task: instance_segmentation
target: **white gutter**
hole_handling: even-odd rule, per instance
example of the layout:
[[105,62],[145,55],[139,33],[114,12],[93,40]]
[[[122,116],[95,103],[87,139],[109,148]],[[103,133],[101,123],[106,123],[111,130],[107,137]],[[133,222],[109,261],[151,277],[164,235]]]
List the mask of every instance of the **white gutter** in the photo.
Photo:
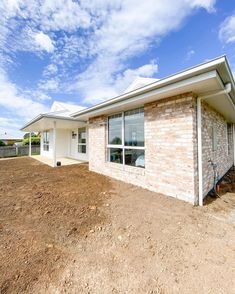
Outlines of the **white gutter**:
[[81,116],[81,115],[95,111],[95,110],[103,108],[112,104],[114,104],[138,95],[146,94],[148,92],[159,89],[163,87],[171,85],[173,83],[181,82],[182,80],[189,79],[196,76],[215,70],[219,66],[217,65],[223,64],[226,60],[225,55],[212,60],[208,62],[203,63],[193,67],[161,79],[150,84],[134,90],[127,93],[122,94],[118,96],[98,104],[79,111],[70,115],[73,117]]
[[[201,110],[202,100],[209,98],[215,97],[222,94],[226,94],[230,99],[231,101],[229,94],[231,91],[231,83],[227,83],[229,84],[226,84],[224,90],[208,94],[202,95],[197,98],[197,132],[198,152],[198,169],[199,189],[199,205],[203,207],[203,170],[202,151],[202,112]],[[234,157],[235,155],[235,147],[234,149]],[[234,141],[235,143],[235,138]]]

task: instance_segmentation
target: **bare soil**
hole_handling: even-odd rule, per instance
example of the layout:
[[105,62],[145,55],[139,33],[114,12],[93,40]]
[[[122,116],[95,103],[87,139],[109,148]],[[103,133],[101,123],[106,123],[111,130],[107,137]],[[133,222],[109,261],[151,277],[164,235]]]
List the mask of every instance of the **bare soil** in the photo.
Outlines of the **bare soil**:
[[7,160],[0,160],[0,293],[154,293],[235,293],[235,277],[234,273],[235,259],[235,234],[234,230],[235,212],[235,172],[231,171],[222,183],[220,193],[221,197],[216,199],[208,198],[205,207],[194,207],[187,203],[155,193],[88,171],[87,165],[83,164],[54,168],[48,167],[29,157]]

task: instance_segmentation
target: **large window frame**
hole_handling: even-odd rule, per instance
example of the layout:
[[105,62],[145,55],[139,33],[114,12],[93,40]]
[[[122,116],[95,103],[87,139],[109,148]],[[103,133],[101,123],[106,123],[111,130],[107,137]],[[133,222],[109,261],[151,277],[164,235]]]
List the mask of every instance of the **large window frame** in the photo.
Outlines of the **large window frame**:
[[49,148],[50,144],[50,134],[49,130],[45,130],[47,131],[43,131],[43,151],[49,151],[50,147]]
[[[107,145],[106,143],[107,149],[107,161],[109,162],[116,163],[111,161],[110,160],[110,149],[121,149],[122,151],[122,163],[117,163],[125,166],[130,166],[136,168],[145,168],[145,164],[144,166],[139,166],[127,165],[125,162],[125,152],[128,150],[134,150],[141,151],[141,149],[145,155],[145,136],[144,134],[143,146],[137,146],[129,145],[125,145],[125,113],[126,113],[137,110],[141,110],[143,113],[144,116],[144,107],[138,107],[140,108],[131,109],[127,111],[123,111],[121,112],[115,113],[107,117],[107,132],[106,130],[107,138]],[[122,123],[121,130],[121,136],[122,144],[109,144],[109,118],[119,115],[121,114]]]
[[[87,153],[87,131],[86,127],[82,127],[84,128],[78,128],[78,148],[77,146],[78,153],[85,154]],[[82,137],[83,132],[84,134],[85,132],[85,138],[81,138],[80,137],[80,133]],[[85,142],[82,142],[82,140],[85,140]],[[84,151],[85,149],[85,152],[82,151]],[[81,141],[79,140],[81,139]],[[81,151],[79,151],[80,149]]]

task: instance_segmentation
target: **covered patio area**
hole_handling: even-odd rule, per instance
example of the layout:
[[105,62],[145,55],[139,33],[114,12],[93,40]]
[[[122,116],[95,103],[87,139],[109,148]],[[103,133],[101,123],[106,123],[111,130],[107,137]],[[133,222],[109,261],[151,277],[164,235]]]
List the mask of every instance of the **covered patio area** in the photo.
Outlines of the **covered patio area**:
[[[80,121],[76,119],[68,117],[60,116],[57,114],[53,114],[49,113],[40,115],[24,126],[21,130],[29,133],[29,156],[38,160],[50,166],[58,167],[58,162],[60,162],[62,166],[65,165],[76,164],[88,161],[88,153],[87,130],[87,123],[84,121]],[[36,156],[32,156],[31,147],[31,132],[39,132],[41,136],[40,147],[40,155]]]
[[[70,158],[64,157],[59,157],[58,159],[57,157],[57,162],[60,162],[62,167],[63,166],[64,166],[76,164],[81,164],[86,162],[84,161],[78,160]],[[52,167],[54,167],[54,160],[51,158],[45,156],[39,155],[34,155],[30,157],[34,159],[35,159],[43,163]]]

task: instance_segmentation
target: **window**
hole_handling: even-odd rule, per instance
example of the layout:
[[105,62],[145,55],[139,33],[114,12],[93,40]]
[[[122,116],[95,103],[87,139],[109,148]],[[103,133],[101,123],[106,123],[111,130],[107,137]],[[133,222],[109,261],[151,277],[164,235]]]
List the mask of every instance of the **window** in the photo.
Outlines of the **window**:
[[232,150],[232,124],[228,123],[227,124],[227,154],[230,155]]
[[109,161],[112,162],[119,163],[123,163],[123,149],[121,148],[109,148]]
[[124,117],[125,141],[125,146],[144,146],[144,114],[143,109],[136,109],[138,110],[134,110],[125,112]]
[[45,151],[49,151],[49,131],[44,131],[43,134],[43,150]]
[[145,109],[141,108],[136,109],[113,115],[108,118],[108,161],[127,165],[144,168],[145,166],[144,136],[144,110]]
[[118,114],[116,115],[110,116],[108,120],[108,130],[109,128],[108,136],[108,140],[109,144],[116,145],[121,145],[122,143],[122,114]]
[[86,128],[81,128],[79,129],[78,130],[78,153],[86,153]]

